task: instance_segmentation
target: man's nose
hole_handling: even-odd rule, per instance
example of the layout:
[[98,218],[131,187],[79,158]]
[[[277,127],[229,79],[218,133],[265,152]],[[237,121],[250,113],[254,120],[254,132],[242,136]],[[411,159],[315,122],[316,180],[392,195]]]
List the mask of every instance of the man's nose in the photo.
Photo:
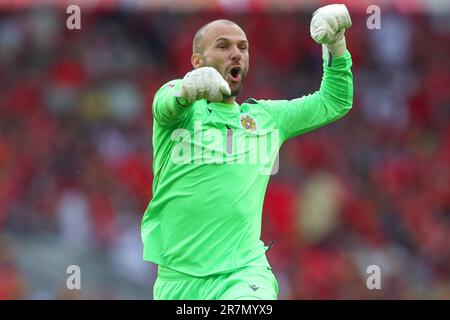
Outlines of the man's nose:
[[241,58],[241,53],[238,47],[237,46],[233,46],[231,52],[230,56],[231,60],[240,60]]

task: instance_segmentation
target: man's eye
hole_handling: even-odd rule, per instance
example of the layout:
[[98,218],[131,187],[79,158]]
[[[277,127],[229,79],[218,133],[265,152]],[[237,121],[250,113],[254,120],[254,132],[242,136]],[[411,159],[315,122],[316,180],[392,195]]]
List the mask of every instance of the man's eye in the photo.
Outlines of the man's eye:
[[224,45],[218,45],[217,47],[221,49],[225,49],[227,47]]

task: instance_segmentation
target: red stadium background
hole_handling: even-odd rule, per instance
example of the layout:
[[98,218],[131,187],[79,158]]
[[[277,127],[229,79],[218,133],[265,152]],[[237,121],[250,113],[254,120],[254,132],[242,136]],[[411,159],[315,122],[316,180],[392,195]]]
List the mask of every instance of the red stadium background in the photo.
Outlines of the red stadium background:
[[[192,41],[195,31],[206,22],[216,18],[228,18],[241,24],[250,42],[250,71],[239,103],[249,97],[277,99],[295,98],[316,91],[321,81],[321,49],[308,35],[311,12],[330,1],[191,1],[43,1],[37,6],[34,1],[3,1],[0,8],[0,299],[151,299],[156,267],[141,260],[140,219],[151,197],[151,141],[152,123],[151,106],[154,93],[166,81],[181,77],[189,70]],[[280,153],[280,170],[270,181],[264,206],[262,240],[275,243],[267,255],[280,285],[280,299],[450,299],[450,58],[450,6],[444,1],[369,1],[353,2],[346,1],[354,24],[347,32],[347,44],[353,58],[354,87],[354,107],[347,116],[335,123],[287,142]],[[68,30],[66,7],[75,3],[81,8],[81,30]],[[81,271],[81,290],[67,290],[66,283],[69,265],[78,265]],[[367,6],[377,3],[381,10],[381,29],[367,28]],[[366,284],[370,264],[381,268],[381,289],[368,290]]]

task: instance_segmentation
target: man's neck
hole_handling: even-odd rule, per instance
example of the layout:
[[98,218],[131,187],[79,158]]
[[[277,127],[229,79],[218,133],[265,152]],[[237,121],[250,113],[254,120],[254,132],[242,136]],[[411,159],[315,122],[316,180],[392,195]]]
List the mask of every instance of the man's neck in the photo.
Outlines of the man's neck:
[[230,105],[234,105],[235,103],[236,97],[234,96],[230,96],[226,98],[223,101],[223,103],[230,104]]

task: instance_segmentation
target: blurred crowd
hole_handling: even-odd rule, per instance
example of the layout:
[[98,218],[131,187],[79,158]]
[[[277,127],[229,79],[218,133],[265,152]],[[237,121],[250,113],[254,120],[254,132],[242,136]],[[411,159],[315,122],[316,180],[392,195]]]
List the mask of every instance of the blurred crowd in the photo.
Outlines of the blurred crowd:
[[[364,15],[352,15],[354,27],[347,32],[347,44],[353,58],[354,90],[354,108],[346,117],[333,124],[287,142],[280,153],[280,170],[270,181],[264,206],[262,240],[275,242],[267,255],[280,284],[280,299],[371,299],[450,298],[450,61],[447,56],[450,49],[450,25],[447,17],[384,13],[380,30],[367,30]],[[128,235],[139,235],[140,220],[151,197],[152,169],[152,121],[151,106],[154,93],[164,82],[183,76],[189,69],[193,35],[198,28],[210,20],[225,16],[218,13],[191,14],[103,11],[83,13],[81,30],[68,30],[65,25],[66,14],[61,11],[37,9],[28,11],[0,13],[0,233],[54,234],[77,250],[122,251],[132,271],[133,261],[126,257],[126,252],[141,248]],[[302,96],[318,89],[321,78],[321,48],[311,40],[309,33],[310,12],[285,14],[249,13],[226,17],[238,22],[246,32],[250,43],[250,71],[239,103],[247,98],[286,99]],[[28,298],[25,275],[20,270],[8,245],[8,240],[3,236],[0,240],[0,299]],[[381,290],[369,290],[366,285],[368,265],[378,265],[381,270]]]

